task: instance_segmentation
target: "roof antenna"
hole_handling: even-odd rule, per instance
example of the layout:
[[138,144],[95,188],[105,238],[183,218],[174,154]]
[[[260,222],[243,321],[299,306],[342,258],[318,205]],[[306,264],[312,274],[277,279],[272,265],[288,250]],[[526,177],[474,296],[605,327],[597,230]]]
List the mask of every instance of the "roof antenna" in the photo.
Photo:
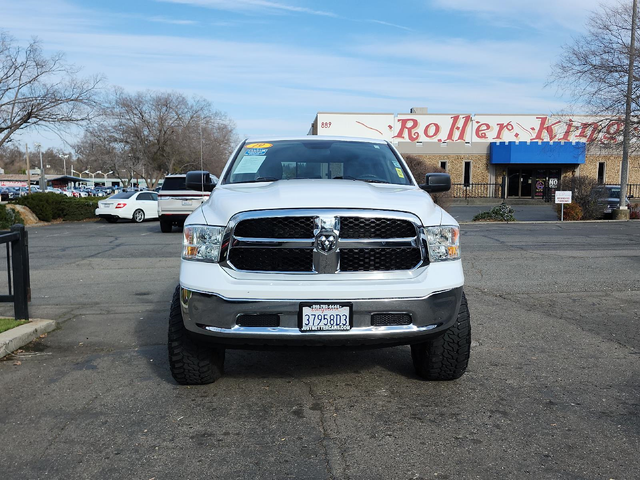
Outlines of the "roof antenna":
[[202,117],[200,117],[199,128],[200,126],[200,154],[201,186],[201,192],[204,192],[204,174],[202,173],[204,169],[203,168],[203,143],[202,122]]

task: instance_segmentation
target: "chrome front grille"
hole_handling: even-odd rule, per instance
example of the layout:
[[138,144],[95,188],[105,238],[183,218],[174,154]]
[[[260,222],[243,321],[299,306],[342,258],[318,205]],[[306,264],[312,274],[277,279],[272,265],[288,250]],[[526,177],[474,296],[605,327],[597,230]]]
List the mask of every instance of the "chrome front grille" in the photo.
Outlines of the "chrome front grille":
[[412,270],[429,262],[420,222],[414,215],[401,212],[350,210],[323,210],[297,210],[245,212],[233,217],[228,226],[221,254],[221,264],[238,271],[304,273],[381,272]]

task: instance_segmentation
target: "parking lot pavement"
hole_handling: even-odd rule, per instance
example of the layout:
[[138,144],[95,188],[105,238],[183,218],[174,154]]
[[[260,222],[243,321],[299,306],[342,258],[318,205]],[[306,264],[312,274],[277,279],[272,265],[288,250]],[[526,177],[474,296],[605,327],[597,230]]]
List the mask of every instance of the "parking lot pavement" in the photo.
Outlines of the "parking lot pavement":
[[[532,205],[513,205],[514,215],[517,221],[559,221],[553,206],[555,204],[547,203]],[[448,212],[459,222],[472,222],[474,216],[479,213],[491,210],[492,206],[484,205],[457,205],[449,207]]]
[[229,351],[225,376],[212,386],[178,387],[169,375],[166,347],[167,312],[179,271],[180,233],[160,234],[158,223],[116,224],[97,223],[50,225],[29,230],[33,292],[32,315],[61,321],[61,327],[20,355],[0,363],[0,435],[3,478],[354,478],[475,478],[634,479],[640,469],[640,367],[639,298],[640,227],[639,223],[468,225],[462,227],[462,246],[474,341],[469,371],[456,382],[429,383],[415,377],[407,347],[377,350]]

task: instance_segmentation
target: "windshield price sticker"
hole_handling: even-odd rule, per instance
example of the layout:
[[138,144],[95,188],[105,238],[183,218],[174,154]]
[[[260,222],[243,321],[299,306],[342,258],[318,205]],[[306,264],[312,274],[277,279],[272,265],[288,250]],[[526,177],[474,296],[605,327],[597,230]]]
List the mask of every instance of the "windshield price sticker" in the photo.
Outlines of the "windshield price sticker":
[[303,331],[320,331],[343,330],[349,330],[351,327],[351,309],[350,305],[340,304],[308,304],[302,305],[301,312],[301,322],[300,329]]
[[572,199],[572,191],[556,191],[555,194],[555,202],[556,204],[560,204],[571,203]]
[[261,149],[257,148],[252,148],[254,149],[247,149],[245,153],[246,156],[265,156],[267,152],[266,148]]
[[269,148],[273,146],[271,143],[253,143],[246,145],[247,150],[248,149],[252,149],[256,148],[261,149]]

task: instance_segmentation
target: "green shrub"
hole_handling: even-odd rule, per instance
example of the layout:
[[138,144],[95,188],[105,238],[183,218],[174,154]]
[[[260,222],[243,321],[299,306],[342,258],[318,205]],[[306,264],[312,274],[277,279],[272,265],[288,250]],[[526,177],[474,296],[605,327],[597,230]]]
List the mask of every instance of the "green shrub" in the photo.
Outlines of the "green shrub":
[[39,192],[21,197],[13,201],[12,203],[23,205],[32,210],[39,220],[48,222],[54,219],[61,219],[69,221],[76,221],[94,217],[94,214],[98,201],[103,198],[93,197],[78,198],[68,197],[55,193],[45,193]]
[[503,221],[509,222],[517,220],[513,215],[514,211],[513,208],[505,204],[501,204],[494,207],[489,211],[479,213],[473,217],[473,221]]
[[93,197],[81,198],[74,198],[64,197],[63,207],[63,220],[68,221],[77,221],[95,217],[95,210],[97,207],[97,198]]
[[47,193],[37,192],[21,197],[13,201],[12,203],[26,206],[37,216],[39,220],[48,222],[55,218],[60,218],[62,214],[61,209],[62,195],[54,193]]
[[21,216],[18,212],[12,209],[6,207],[6,205],[0,204],[0,230],[8,230],[12,225],[20,223],[20,224],[24,224],[24,221]]

